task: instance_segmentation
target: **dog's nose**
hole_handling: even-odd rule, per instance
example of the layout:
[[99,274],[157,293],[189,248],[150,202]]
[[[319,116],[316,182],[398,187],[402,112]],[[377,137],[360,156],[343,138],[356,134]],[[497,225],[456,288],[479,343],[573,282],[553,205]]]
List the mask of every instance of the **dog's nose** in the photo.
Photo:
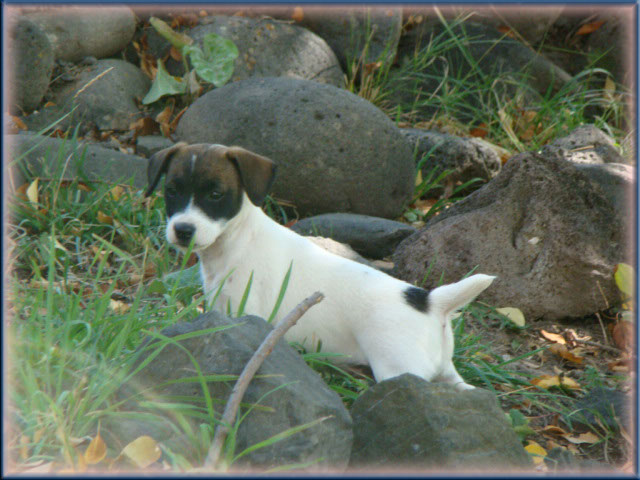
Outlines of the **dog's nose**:
[[195,231],[195,226],[189,223],[175,223],[174,229],[176,236],[178,240],[181,244],[187,245],[191,240]]

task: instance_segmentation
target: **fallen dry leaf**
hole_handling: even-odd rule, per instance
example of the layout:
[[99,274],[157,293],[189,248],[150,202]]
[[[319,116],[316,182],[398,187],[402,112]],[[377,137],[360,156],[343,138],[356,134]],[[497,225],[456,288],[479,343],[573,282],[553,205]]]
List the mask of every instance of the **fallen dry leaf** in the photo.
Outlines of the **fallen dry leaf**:
[[119,201],[122,196],[124,193],[124,189],[121,185],[116,185],[110,189],[109,193],[111,197],[114,201]]
[[507,317],[511,322],[520,327],[524,327],[526,322],[524,315],[520,309],[512,307],[506,307],[502,308],[497,308],[496,311],[501,314]]
[[38,178],[36,178],[29,186],[26,190],[26,194],[27,198],[33,205],[37,205],[38,203]]
[[631,351],[635,343],[635,338],[633,325],[629,322],[625,321],[618,321],[614,326],[612,330],[612,338],[615,345],[620,349],[624,351]]
[[28,130],[28,128],[22,119],[16,116],[10,116],[12,121],[14,124],[17,130]]
[[549,425],[545,427],[539,432],[544,435],[563,436],[569,434],[565,430],[560,427],[553,425]]
[[580,444],[585,443],[592,444],[601,440],[597,435],[592,432],[586,432],[581,434],[576,437],[574,437],[568,434],[563,436],[566,440],[574,444]]
[[159,132],[160,128],[159,123],[152,118],[147,116],[139,119],[133,123],[129,126],[129,130],[133,131],[133,138],[134,142],[139,136],[145,136],[154,134]]
[[566,344],[566,341],[562,335],[560,334],[551,333],[544,330],[540,330],[541,335],[547,339],[553,342],[558,343],[562,345]]
[[600,21],[592,22],[585,24],[580,27],[576,33],[576,35],[584,35],[592,33],[599,29],[605,22],[606,21],[602,20]]
[[544,458],[547,454],[547,451],[535,441],[529,440],[527,445],[525,449],[532,457],[534,464],[538,465],[544,462]]
[[294,7],[291,17],[294,21],[298,22],[302,22],[304,18],[304,13],[302,7],[297,6],[299,7]]
[[162,453],[161,450],[154,439],[149,436],[140,436],[124,447],[121,454],[130,459],[134,464],[140,468],[145,468],[157,461],[161,457]]
[[505,25],[499,25],[497,28],[498,31],[508,37],[516,39],[517,37],[510,27],[509,27]]
[[564,359],[577,364],[583,364],[584,358],[579,356],[568,350],[566,346],[561,344],[555,343],[557,344],[550,345],[549,351],[559,356]]
[[84,453],[83,458],[87,465],[92,465],[96,464],[100,462],[105,458],[107,453],[107,448],[98,431],[95,438],[92,439]]
[[107,215],[100,211],[98,211],[97,214],[97,220],[101,223],[112,225],[113,223],[113,217]]
[[542,376],[532,379],[530,383],[535,386],[538,386],[539,388],[548,389],[554,386],[561,387],[559,386],[565,387],[571,389],[581,389],[580,385],[574,380],[564,375],[542,375]]
[[124,302],[117,300],[111,299],[110,301],[110,305],[109,305],[112,311],[117,314],[123,314],[129,311],[131,307],[132,306]]
[[469,133],[473,137],[483,138],[487,137],[488,133],[488,128],[486,123],[481,123],[476,127],[472,128]]

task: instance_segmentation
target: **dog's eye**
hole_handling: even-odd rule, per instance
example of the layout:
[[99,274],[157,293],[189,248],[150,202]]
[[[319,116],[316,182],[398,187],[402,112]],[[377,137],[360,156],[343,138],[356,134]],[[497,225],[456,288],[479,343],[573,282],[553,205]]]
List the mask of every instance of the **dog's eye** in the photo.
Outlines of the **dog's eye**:
[[224,194],[222,192],[215,190],[213,191],[212,191],[208,194],[208,198],[213,201],[217,201],[221,199],[222,198]]
[[172,197],[170,196],[174,196],[177,194],[177,190],[175,187],[171,186],[167,186],[165,189],[165,196]]

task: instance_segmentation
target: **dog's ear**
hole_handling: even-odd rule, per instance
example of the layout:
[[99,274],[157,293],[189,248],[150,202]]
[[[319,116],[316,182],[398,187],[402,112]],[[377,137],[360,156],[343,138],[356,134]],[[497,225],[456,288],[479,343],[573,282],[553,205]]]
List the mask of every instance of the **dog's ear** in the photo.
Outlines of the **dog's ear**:
[[146,198],[154,191],[162,175],[167,172],[172,156],[182,147],[186,146],[187,142],[178,142],[177,144],[159,151],[150,157],[148,164],[147,173],[149,186],[147,188],[144,194]]
[[229,147],[225,153],[226,157],[236,165],[239,171],[244,188],[252,203],[257,206],[260,206],[264,200],[275,178],[276,164],[271,160],[263,156],[254,153],[240,147]]

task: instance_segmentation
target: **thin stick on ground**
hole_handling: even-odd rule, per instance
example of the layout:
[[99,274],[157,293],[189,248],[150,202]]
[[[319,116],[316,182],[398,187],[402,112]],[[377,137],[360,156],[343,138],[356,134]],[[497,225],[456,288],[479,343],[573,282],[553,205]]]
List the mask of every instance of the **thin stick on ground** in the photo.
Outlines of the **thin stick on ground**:
[[235,419],[240,403],[249,384],[255,374],[266,358],[271,352],[280,338],[294,325],[307,310],[324,299],[324,294],[317,292],[304,300],[298,305],[285,317],[279,323],[267,336],[246,365],[238,378],[224,410],[220,423],[216,428],[213,440],[203,468],[213,470],[217,469],[224,442],[229,431],[229,427]]

